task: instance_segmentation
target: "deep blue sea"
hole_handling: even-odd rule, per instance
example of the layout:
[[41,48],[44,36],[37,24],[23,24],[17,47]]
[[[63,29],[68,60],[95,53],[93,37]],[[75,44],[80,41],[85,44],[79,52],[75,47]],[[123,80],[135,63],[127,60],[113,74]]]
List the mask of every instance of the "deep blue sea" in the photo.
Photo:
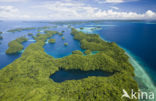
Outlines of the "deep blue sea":
[[[1,44],[0,45],[0,69],[5,68],[5,66],[9,64],[21,56],[22,53],[17,54],[13,55],[6,55],[5,52],[8,47],[8,42],[9,42],[19,37],[24,35],[29,38],[29,41],[23,43],[23,44],[25,48],[30,44],[34,42],[36,42],[31,38],[33,37],[26,35],[30,32],[34,34],[38,33],[36,29],[18,32],[13,33],[7,32],[7,30],[17,28],[38,27],[48,26],[52,28],[46,30],[55,30],[61,32],[61,31],[65,31],[63,36],[55,35],[51,38],[56,38],[56,43],[54,44],[49,44],[47,41],[44,47],[46,53],[56,58],[60,58],[71,54],[71,52],[75,50],[79,50],[84,51],[80,48],[80,44],[79,41],[74,40],[72,35],[70,34],[71,30],[68,26],[69,25],[89,34],[93,33],[98,34],[102,37],[101,38],[107,41],[113,41],[126,50],[130,51],[134,56],[135,54],[136,58],[140,65],[141,64],[156,85],[156,77],[155,79],[156,73],[156,41],[156,21],[91,21],[69,22],[60,22],[56,23],[52,22],[31,22],[9,21],[1,21],[0,24],[0,31],[2,31],[3,40],[0,40]],[[64,46],[64,42],[68,42],[69,46]],[[65,40],[60,39],[64,36]],[[42,29],[40,33],[44,33]],[[82,27],[85,29],[80,29]]]

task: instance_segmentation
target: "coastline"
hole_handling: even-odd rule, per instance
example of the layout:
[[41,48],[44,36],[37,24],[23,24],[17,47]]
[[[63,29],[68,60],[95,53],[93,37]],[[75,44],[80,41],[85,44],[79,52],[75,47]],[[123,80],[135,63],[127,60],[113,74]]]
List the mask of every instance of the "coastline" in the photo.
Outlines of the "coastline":
[[[135,78],[134,78],[138,84],[139,85],[139,89],[144,92],[153,92],[156,96],[156,88],[151,79],[144,69],[137,61],[134,57],[133,54],[132,54],[126,50],[126,53],[129,57],[129,61],[134,68]],[[142,101],[149,101],[147,100],[139,100]],[[153,100],[148,100],[151,101],[155,101],[155,99]]]
[[[135,76],[134,78],[137,83],[138,83],[139,87],[140,90],[146,92],[154,92],[154,93],[156,97],[156,88],[148,73],[146,71],[142,65],[140,65],[138,61],[140,61],[136,58],[135,58],[136,56],[134,55],[128,50],[119,45],[118,46],[124,50],[125,50],[126,54],[129,58],[129,61],[132,66],[133,66],[134,70]],[[112,42],[108,40],[107,40],[100,36],[101,39],[107,42]],[[153,100],[149,100],[150,101],[154,101],[155,99]],[[139,100],[141,101],[145,101],[145,100]],[[146,101],[149,101],[147,99]],[[84,30],[83,32],[85,33]]]

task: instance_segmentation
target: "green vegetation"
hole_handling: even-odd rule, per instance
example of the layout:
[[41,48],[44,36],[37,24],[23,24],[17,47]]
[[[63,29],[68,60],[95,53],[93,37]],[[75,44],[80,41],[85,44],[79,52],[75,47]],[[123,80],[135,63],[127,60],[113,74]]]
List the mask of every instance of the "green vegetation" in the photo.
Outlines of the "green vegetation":
[[62,36],[62,40],[65,40],[64,36],[63,38]]
[[1,41],[3,38],[1,35],[3,32],[0,32],[0,39]]
[[54,39],[49,39],[48,42],[51,43],[55,43],[57,41]]
[[[100,51],[94,55],[86,55],[86,56],[78,54],[73,54],[62,58],[56,59],[51,56],[47,55],[44,51],[43,47],[45,43],[45,41],[53,35],[58,33],[54,31],[45,31],[46,34],[40,34],[39,36],[35,37],[36,43],[33,43],[27,47],[21,57],[17,59],[12,63],[1,70],[0,71],[0,100],[3,101],[137,101],[133,99],[121,99],[122,94],[123,94],[122,90],[125,89],[130,95],[131,89],[138,92],[138,88],[137,84],[133,78],[134,74],[134,70],[132,66],[128,61],[128,57],[121,48],[114,43],[109,43],[104,41],[100,39],[98,35],[88,34],[87,35],[72,28],[72,34],[76,40],[79,40],[82,48],[92,51]],[[78,80],[68,80],[64,82],[60,83],[55,82],[49,78],[50,76],[61,68],[66,69],[80,69],[85,71],[92,70],[100,70],[113,73],[113,75],[108,77],[89,77],[84,79]],[[81,53],[79,52],[72,52],[75,53]]]
[[61,36],[64,34],[62,33],[57,33]]
[[36,36],[40,36],[41,34],[42,33],[37,33]]
[[90,50],[86,50],[84,53],[87,55],[91,54],[91,51]]
[[35,39],[36,37],[32,35],[32,38]]
[[83,30],[85,28],[82,27],[79,29]]
[[8,32],[14,32],[12,33],[16,32],[20,32],[25,30],[29,30],[36,29],[35,27],[31,27],[27,28],[19,28],[8,30]]
[[98,30],[102,29],[99,25],[98,27],[92,28],[90,29],[93,30]]
[[0,36],[0,40],[4,39],[2,38],[4,37]]
[[60,32],[62,33],[66,32],[64,31]]
[[32,36],[34,34],[32,33],[28,33],[29,36]]
[[17,39],[12,41],[8,43],[9,48],[6,50],[6,54],[14,54],[20,52],[22,50],[23,50],[24,47],[23,46],[21,43],[28,40],[28,39],[24,37],[19,37],[21,38],[17,38]]
[[72,51],[72,54],[76,54],[83,55],[83,53],[79,50],[75,50],[77,51]]
[[64,43],[65,46],[68,46],[68,43]]
[[45,26],[41,27],[38,27],[38,29],[49,29],[51,27]]

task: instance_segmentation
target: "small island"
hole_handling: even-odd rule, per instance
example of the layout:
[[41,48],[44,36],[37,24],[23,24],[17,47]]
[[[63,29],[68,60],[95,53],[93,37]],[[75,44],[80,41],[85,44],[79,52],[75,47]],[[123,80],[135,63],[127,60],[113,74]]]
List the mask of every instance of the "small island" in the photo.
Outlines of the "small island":
[[57,41],[54,39],[50,39],[49,38],[48,43],[55,43]]
[[82,55],[84,54],[79,50],[76,50],[71,52],[73,53],[71,54],[75,54]]
[[40,36],[41,34],[42,33],[37,33],[36,36]]
[[61,36],[64,34],[62,33],[57,33]]
[[62,40],[65,40],[64,36],[63,38],[62,36]]
[[64,31],[63,29],[62,33],[66,32]]
[[28,36],[32,36],[34,34],[32,33],[28,33]]
[[82,30],[85,28],[81,27],[79,28]]
[[24,46],[21,44],[24,42],[28,40],[28,39],[24,37],[19,37],[21,38],[17,38],[17,39],[12,41],[8,43],[9,48],[6,50],[6,54],[15,54],[21,51],[22,49],[23,51]]
[[68,43],[64,43],[64,46],[68,46]]
[[4,37],[0,36],[0,40],[4,39],[2,38]]
[[0,31],[0,34],[4,33]]
[[30,27],[26,28],[17,28],[8,30],[7,32],[14,32],[12,33],[16,32],[20,32],[26,30],[32,30],[37,28],[34,27]]
[[39,30],[37,31],[40,31],[40,29],[49,29],[51,27],[45,26],[41,27],[38,27]]

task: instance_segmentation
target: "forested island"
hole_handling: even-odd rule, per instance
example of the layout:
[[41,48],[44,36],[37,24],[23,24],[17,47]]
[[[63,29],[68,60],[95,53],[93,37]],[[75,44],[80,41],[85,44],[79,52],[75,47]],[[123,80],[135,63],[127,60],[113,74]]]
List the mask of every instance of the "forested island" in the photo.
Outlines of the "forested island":
[[33,33],[28,33],[28,36],[33,36]]
[[57,33],[61,36],[64,34],[62,33]]
[[[0,40],[1,40],[4,38],[1,36],[3,32],[0,31]],[[1,42],[0,42],[1,45],[3,43]]]
[[2,38],[4,37],[0,36],[0,40],[4,39]]
[[51,43],[55,43],[57,41],[54,39],[49,39],[49,41],[47,42]]
[[7,32],[14,32],[12,33],[16,32],[20,32],[26,30],[32,30],[37,28],[34,27],[31,27],[27,28],[17,28],[8,30]]
[[68,43],[64,43],[64,46],[68,46]]
[[6,54],[15,54],[21,51],[22,49],[23,51],[24,46],[21,44],[24,42],[28,40],[28,39],[24,37],[19,37],[21,38],[17,38],[17,39],[12,41],[8,43],[9,48],[6,50]]
[[65,40],[64,36],[63,38],[62,36],[62,40]]
[[[48,38],[52,37],[54,34],[58,34],[58,32],[52,31],[45,31],[45,34],[40,34],[36,37],[34,37],[37,43],[33,43],[27,47],[21,57],[16,60],[12,63],[4,68],[0,72],[0,97],[2,101],[23,101],[21,100],[30,101],[137,101],[133,99],[124,99],[126,98],[121,99],[122,94],[123,94],[122,90],[125,89],[130,94],[132,87],[134,91],[138,91],[138,86],[135,80],[133,79],[134,75],[134,70],[132,66],[128,60],[128,56],[126,55],[124,50],[119,47],[116,43],[112,42],[111,43],[103,41],[98,35],[92,34],[86,34],[82,32],[77,31],[77,30],[73,28],[71,33],[74,37],[74,39],[80,41],[81,47],[82,49],[86,50],[85,54],[89,54],[93,51],[98,51],[98,53],[91,55],[85,55],[80,51],[73,51],[71,55],[61,58],[57,59],[45,53],[43,47]],[[61,83],[57,83],[50,78],[50,76],[61,69],[70,70],[81,70],[83,71],[98,70],[114,74],[107,77],[102,77],[90,76],[86,78],[79,80],[68,80]]]

